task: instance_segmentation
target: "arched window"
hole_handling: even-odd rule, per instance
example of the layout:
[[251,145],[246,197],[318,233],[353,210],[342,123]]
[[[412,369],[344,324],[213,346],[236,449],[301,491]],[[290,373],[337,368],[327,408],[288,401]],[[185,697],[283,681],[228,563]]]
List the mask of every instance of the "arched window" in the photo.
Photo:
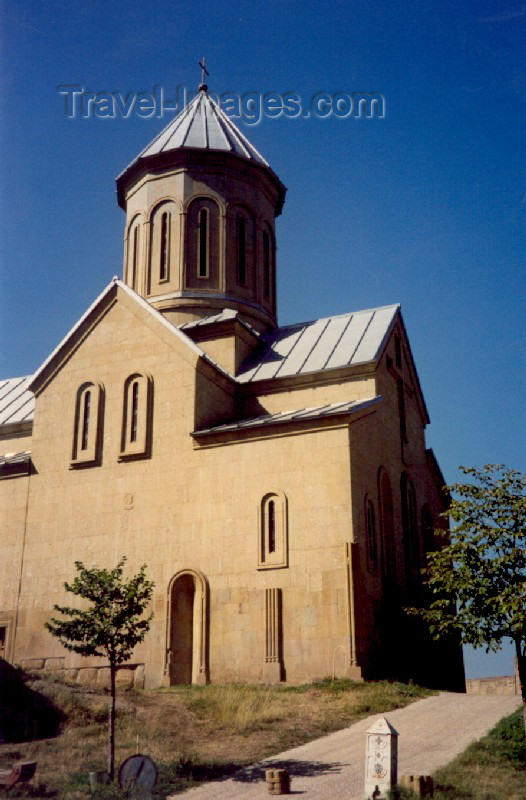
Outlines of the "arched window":
[[271,252],[271,240],[268,230],[263,230],[263,291],[264,299],[268,300],[271,296],[271,273],[272,269]]
[[170,289],[179,287],[180,276],[177,267],[179,256],[180,228],[180,217],[179,208],[175,201],[167,197],[156,204],[149,213],[145,227],[144,246],[146,253],[146,270],[145,291],[148,296],[166,292]]
[[102,386],[91,382],[86,382],[79,387],[76,394],[72,456],[71,465],[76,466],[95,465],[100,463],[102,439],[103,393]]
[[371,500],[366,498],[365,507],[365,520],[366,536],[367,558],[368,567],[371,572],[376,573],[378,570],[378,547],[376,529],[374,506]]
[[269,554],[276,552],[276,537],[275,514],[275,500],[269,500],[267,508],[268,539],[268,550]]
[[198,217],[198,227],[199,231],[198,244],[198,278],[207,278],[209,273],[208,266],[208,258],[209,244],[208,237],[209,225],[208,218],[209,212],[207,208],[201,208]]
[[402,518],[406,577],[409,583],[420,575],[420,558],[418,532],[416,497],[414,485],[405,472],[401,479],[401,496]]
[[209,289],[216,290],[220,288],[220,237],[221,226],[219,205],[209,197],[197,197],[189,204],[186,214],[185,265],[184,287],[192,289]]
[[129,230],[128,239],[127,264],[127,283],[133,290],[137,291],[139,268],[140,242],[140,229],[138,221],[133,223]]
[[90,416],[91,394],[91,389],[87,389],[82,398],[83,401],[82,416],[81,450],[84,451],[88,449]]
[[405,403],[405,391],[403,379],[397,379],[397,386],[398,408],[399,415],[400,435],[402,443],[407,443],[408,439],[407,438],[406,412]]
[[276,568],[288,566],[288,534],[287,497],[281,492],[265,494],[258,509],[258,568]]
[[170,216],[167,212],[163,212],[161,218],[160,247],[159,278],[160,281],[164,281],[168,279],[169,269],[169,236]]
[[138,379],[132,382],[131,405],[131,419],[130,442],[137,442],[138,418],[139,396],[139,384]]
[[378,480],[378,490],[381,534],[382,550],[382,570],[383,574],[394,578],[396,575],[396,551],[394,533],[393,494],[392,493],[391,482],[386,471],[382,468],[379,473]]
[[153,400],[153,385],[151,376],[140,374],[135,374],[128,377],[124,385],[123,409],[120,460],[125,460],[130,458],[149,457],[151,450]]
[[239,215],[236,220],[237,236],[237,280],[239,284],[246,285],[246,220],[244,216]]

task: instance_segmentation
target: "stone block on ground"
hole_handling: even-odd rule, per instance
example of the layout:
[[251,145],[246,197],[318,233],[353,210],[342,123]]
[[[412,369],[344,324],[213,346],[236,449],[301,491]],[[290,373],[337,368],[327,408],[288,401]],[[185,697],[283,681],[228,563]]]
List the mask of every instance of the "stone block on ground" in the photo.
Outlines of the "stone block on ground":
[[132,688],[134,680],[134,670],[129,668],[118,668],[116,674],[116,686],[121,689]]
[[265,776],[268,792],[270,795],[275,795],[290,794],[290,777],[286,769],[267,769],[265,772]]
[[25,670],[39,670],[44,669],[45,659],[25,659],[20,662],[21,667]]
[[55,658],[49,658],[45,659],[44,670],[49,671],[64,670],[65,662],[65,657],[57,657]]
[[133,684],[134,688],[139,689],[144,689],[144,681],[145,665],[138,665],[134,672],[133,680]]
[[434,797],[434,785],[433,778],[428,775],[402,775],[399,780],[399,786],[412,790],[418,798]]
[[110,669],[105,667],[97,669],[97,686],[108,688],[110,687]]
[[99,670],[96,668],[87,667],[79,669],[77,679],[77,683],[83,685],[89,685],[94,686],[97,682],[97,674]]

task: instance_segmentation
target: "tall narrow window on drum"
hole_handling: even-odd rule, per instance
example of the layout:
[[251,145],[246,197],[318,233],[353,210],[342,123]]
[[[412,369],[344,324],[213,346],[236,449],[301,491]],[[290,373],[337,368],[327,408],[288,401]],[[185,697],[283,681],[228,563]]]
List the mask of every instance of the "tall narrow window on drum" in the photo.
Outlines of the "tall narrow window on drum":
[[87,450],[88,446],[89,436],[90,408],[91,404],[91,393],[88,389],[84,395],[82,423],[81,450]]
[[198,223],[198,275],[200,278],[204,278],[208,277],[208,230],[209,226],[208,221],[208,209],[204,208],[199,210]]
[[242,216],[237,216],[237,275],[238,283],[244,285],[246,282],[246,219]]
[[162,281],[166,280],[168,276],[169,248],[169,238],[168,234],[169,222],[169,216],[167,212],[164,212],[161,217],[160,255],[159,276],[159,280]]
[[276,548],[276,537],[275,514],[275,503],[272,499],[268,504],[268,552],[271,553],[275,552]]
[[270,237],[268,231],[263,231],[263,265],[264,297],[267,300],[270,296],[270,266],[271,268],[270,259]]
[[139,390],[139,385],[138,381],[134,381],[132,388],[131,416],[130,435],[130,441],[134,443],[137,439],[138,419]]
[[138,251],[139,243],[139,229],[137,224],[134,229],[133,236],[132,263],[131,288],[135,290],[137,282]]

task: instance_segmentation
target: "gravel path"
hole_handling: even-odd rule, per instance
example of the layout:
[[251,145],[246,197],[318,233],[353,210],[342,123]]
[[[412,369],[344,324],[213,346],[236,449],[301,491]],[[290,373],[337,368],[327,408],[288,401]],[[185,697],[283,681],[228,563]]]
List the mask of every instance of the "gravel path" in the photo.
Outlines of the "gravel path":
[[[232,798],[243,800],[262,800],[269,796],[264,781],[264,768],[287,768],[292,777],[290,794],[302,794],[306,799],[329,800],[363,800],[365,749],[365,732],[381,715],[376,714],[342,730],[277,755],[239,772],[233,777],[204,785],[183,794],[189,800],[226,800]],[[413,703],[402,709],[386,713],[386,717],[399,733],[399,774],[428,774],[449,762],[471,742],[484,736],[500,718],[509,714],[520,705],[520,696],[481,696],[447,693],[442,693]],[[180,794],[172,799],[180,800]]]

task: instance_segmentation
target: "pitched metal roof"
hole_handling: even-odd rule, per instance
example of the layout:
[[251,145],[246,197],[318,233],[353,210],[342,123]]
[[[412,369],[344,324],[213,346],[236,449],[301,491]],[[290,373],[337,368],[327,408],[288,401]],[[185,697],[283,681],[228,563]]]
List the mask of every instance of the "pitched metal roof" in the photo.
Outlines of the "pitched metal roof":
[[220,312],[212,315],[208,315],[198,319],[186,322],[178,326],[180,330],[185,331],[205,327],[232,320],[236,320],[244,327],[253,334],[256,339],[261,339],[259,332],[239,316],[239,312],[232,309],[225,309]]
[[264,343],[251,354],[240,368],[237,380],[243,383],[292,376],[334,368],[349,366],[375,361],[379,356],[399,311],[399,304],[292,325],[276,329],[264,338]]
[[14,378],[0,381],[0,425],[14,424],[18,423],[32,421],[34,413],[34,395],[28,388],[33,376],[27,376],[25,377]]
[[162,130],[131,163],[121,175],[141,159],[182,148],[194,148],[215,151],[228,152],[269,168],[268,162],[264,158],[233,123],[214,100],[204,91],[200,91],[198,95]]
[[25,464],[29,462],[31,458],[31,451],[25,451],[17,453],[9,453],[4,455],[0,455],[0,467],[8,466],[12,466],[18,464]]
[[192,437],[198,437],[213,434],[235,432],[253,428],[257,428],[331,417],[341,416],[362,411],[376,404],[381,401],[381,397],[377,396],[366,400],[356,401],[348,401],[309,408],[262,415],[257,417],[219,425],[193,432]]

